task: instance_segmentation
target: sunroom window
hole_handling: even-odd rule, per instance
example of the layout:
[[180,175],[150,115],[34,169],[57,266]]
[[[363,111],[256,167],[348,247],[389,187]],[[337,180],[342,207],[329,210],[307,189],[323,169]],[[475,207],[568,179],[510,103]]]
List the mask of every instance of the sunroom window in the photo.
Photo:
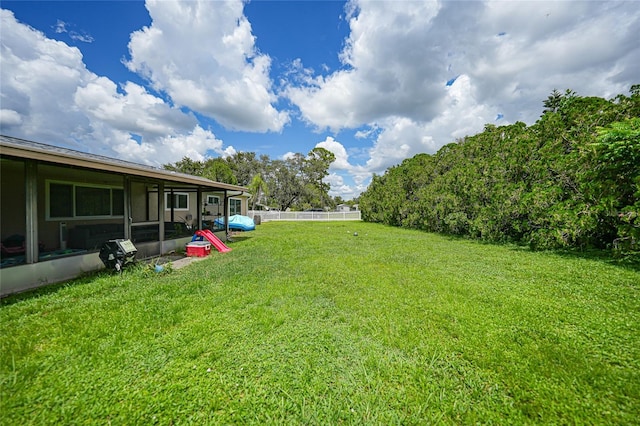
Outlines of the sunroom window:
[[232,217],[232,215],[237,215],[241,214],[241,200],[232,198],[229,201],[229,213]]
[[172,208],[175,210],[189,210],[189,193],[165,193],[165,200],[166,210],[170,210]]
[[83,184],[79,185],[71,183],[61,182],[47,182],[47,219],[63,219],[105,217],[121,217],[124,213],[124,194],[122,189],[104,186]]

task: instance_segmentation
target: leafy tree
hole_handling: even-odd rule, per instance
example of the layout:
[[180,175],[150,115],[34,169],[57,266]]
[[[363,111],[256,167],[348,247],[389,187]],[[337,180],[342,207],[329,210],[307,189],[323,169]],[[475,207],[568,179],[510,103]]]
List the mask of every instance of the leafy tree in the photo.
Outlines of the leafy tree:
[[219,182],[232,184],[236,184],[238,183],[237,179],[228,163],[224,159],[220,158],[213,159],[208,159],[205,163],[204,170],[202,176],[214,181]]
[[553,113],[558,112],[565,106],[567,102],[577,97],[575,92],[569,89],[566,90],[564,94],[562,94],[556,89],[554,89],[549,97],[542,103],[545,108],[543,111],[543,115],[547,113]]
[[328,191],[330,186],[322,181],[328,174],[329,167],[334,160],[335,162],[335,155],[331,152],[323,148],[317,147],[310,151],[304,161],[303,169],[305,176],[305,180],[317,187]]
[[593,173],[593,181],[598,183],[592,186],[601,209],[609,219],[614,221],[618,232],[617,238],[631,241],[633,245],[637,245],[640,240],[640,179],[640,118],[635,117],[624,121],[613,123],[606,127],[599,129],[597,141],[594,145],[596,160],[596,166]]
[[268,189],[270,204],[278,206],[280,210],[284,211],[293,206],[303,192],[304,185],[300,175],[300,170],[301,154],[286,160],[273,160],[267,170],[267,174],[266,178]]
[[328,173],[329,166],[335,159],[334,153],[322,148],[315,148],[305,156],[299,153],[294,154],[285,160],[272,160],[264,154],[258,158],[254,152],[241,152],[225,159],[219,158],[208,159],[204,162],[196,161],[186,157],[174,164],[166,164],[163,168],[208,178],[215,181],[240,185],[249,187],[254,194],[253,207],[263,197],[267,197],[267,202],[272,205],[277,205],[282,210],[316,206],[332,205],[333,201],[328,194],[330,187],[324,180]]
[[335,156],[332,152],[320,147],[316,147],[309,152],[306,158],[302,160],[301,171],[305,185],[305,201],[312,205],[323,206],[332,202],[328,194],[330,189],[330,185],[322,180],[328,175],[328,170],[332,162],[335,161]]
[[163,165],[164,169],[197,176],[202,176],[204,171],[204,163],[200,161],[194,160],[186,156],[181,160],[173,164],[167,164]]
[[543,115],[549,112],[557,112],[560,106],[562,99],[562,94],[556,89],[554,89],[549,97],[542,103],[545,108],[543,111]]
[[483,132],[444,146],[434,155],[420,154],[388,169],[382,176],[374,175],[370,186],[359,198],[364,220],[452,234],[465,235],[492,241],[512,241],[529,244],[534,248],[573,247],[609,247],[616,241],[631,241],[637,248],[640,187],[640,163],[638,125],[640,110],[640,86],[634,85],[629,97],[622,95],[610,100],[593,97],[581,97],[571,90],[560,93],[556,89],[544,103],[544,115],[533,125],[528,127],[523,123],[504,126],[487,125]]
[[258,159],[255,152],[238,152],[233,155],[226,158],[228,164],[236,178],[239,185],[244,186],[249,186],[255,175],[262,174],[268,161],[268,156],[265,156]]

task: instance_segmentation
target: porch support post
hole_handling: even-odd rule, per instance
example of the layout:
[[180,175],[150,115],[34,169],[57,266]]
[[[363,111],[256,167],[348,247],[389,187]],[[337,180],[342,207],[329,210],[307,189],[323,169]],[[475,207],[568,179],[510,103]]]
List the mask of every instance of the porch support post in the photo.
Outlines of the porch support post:
[[[165,205],[164,182],[160,181],[158,184],[158,209],[159,231],[159,240],[164,242],[165,238],[165,219],[164,215]],[[173,216],[173,209],[172,214]]]
[[26,160],[25,165],[25,193],[26,197],[25,238],[25,260],[27,264],[36,263],[38,260],[38,219],[37,186],[37,163],[33,160]]
[[172,187],[170,190],[171,209],[170,214],[170,221],[172,224],[173,226],[174,221],[174,217],[175,199],[173,189]]
[[132,234],[131,228],[132,220],[131,185],[131,180],[129,176],[125,175],[123,178],[123,185],[124,207],[124,239],[132,239]]
[[196,226],[198,230],[201,230],[203,226],[202,219],[202,213],[203,207],[202,198],[203,200],[202,193],[202,187],[198,187],[197,190],[197,222]]
[[223,205],[224,213],[225,221],[224,219],[225,227],[225,241],[228,241],[229,237],[229,204],[228,193],[226,189],[224,191],[224,196]]

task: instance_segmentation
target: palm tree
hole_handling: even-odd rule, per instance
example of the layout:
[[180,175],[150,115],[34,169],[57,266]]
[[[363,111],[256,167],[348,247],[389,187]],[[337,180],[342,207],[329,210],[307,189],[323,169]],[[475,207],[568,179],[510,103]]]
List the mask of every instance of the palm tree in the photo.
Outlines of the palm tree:
[[262,196],[266,196],[268,191],[266,182],[265,182],[260,174],[255,174],[248,188],[252,195],[252,210],[255,210],[256,204],[262,197]]

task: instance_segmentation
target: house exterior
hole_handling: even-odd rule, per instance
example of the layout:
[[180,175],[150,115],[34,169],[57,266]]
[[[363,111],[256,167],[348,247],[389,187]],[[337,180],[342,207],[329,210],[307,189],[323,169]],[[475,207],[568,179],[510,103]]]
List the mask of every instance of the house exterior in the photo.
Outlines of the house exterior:
[[[98,254],[103,243],[111,239],[124,238],[130,239],[138,250],[137,259],[160,255],[182,247],[190,241],[194,231],[209,225],[203,213],[211,209],[207,202],[216,200],[215,217],[247,213],[249,195],[244,187],[216,182],[203,178],[11,137],[0,135],[0,239],[2,246],[0,261],[0,296],[66,280],[103,267]],[[227,234],[227,229],[215,229],[223,239]]]
[[[211,221],[223,216],[225,211],[224,204],[222,201],[224,198],[224,194],[220,192],[205,192],[203,195],[203,206],[202,210],[203,220],[206,222]],[[247,216],[249,209],[249,199],[251,198],[251,194],[247,192],[229,194],[226,212],[227,211],[229,217],[237,214]]]

